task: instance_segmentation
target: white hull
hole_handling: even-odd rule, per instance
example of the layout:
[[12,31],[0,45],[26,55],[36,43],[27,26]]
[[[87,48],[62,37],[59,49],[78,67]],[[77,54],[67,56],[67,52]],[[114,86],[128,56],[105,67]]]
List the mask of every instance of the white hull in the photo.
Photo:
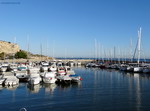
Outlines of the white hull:
[[47,71],[48,69],[48,67],[41,67],[45,70],[43,71]]
[[50,83],[51,84],[55,83],[57,79],[55,78],[50,78],[46,77],[48,78],[43,78],[43,82],[46,83]]
[[0,81],[0,85],[2,85],[6,79],[5,78],[1,78]]
[[6,72],[6,69],[8,69],[3,67],[0,69],[4,72]]
[[30,73],[38,73],[40,69],[41,68],[35,67],[33,67],[29,69]]
[[55,83],[57,79],[56,80],[56,76],[55,72],[49,72],[45,73],[45,74],[43,78],[43,82],[46,83]]
[[74,75],[75,73],[73,70],[71,71],[66,71],[66,73],[70,75]]
[[141,67],[135,67],[134,70],[134,72],[143,72],[143,68]]
[[56,66],[53,66],[49,67],[49,70],[53,72],[54,72],[58,69],[57,68]]
[[57,80],[58,79],[61,81],[71,81],[73,79],[67,75],[65,76],[57,76]]
[[81,78],[79,77],[74,77],[73,79],[72,77],[72,82],[80,82],[81,80]]
[[11,86],[19,84],[19,79],[14,76],[9,76],[11,77],[5,77],[7,78],[4,83],[6,86]]
[[29,80],[29,84],[34,85],[39,84],[41,81],[42,80],[39,74],[37,73],[32,73],[30,76]]
[[134,71],[134,68],[130,66],[128,66],[127,69],[127,71]]
[[29,77],[29,73],[28,75],[26,71],[19,71],[17,72],[16,73],[16,77],[21,81],[28,81]]
[[60,76],[63,76],[67,73],[65,72],[58,72],[57,74]]
[[40,77],[34,77],[30,78],[29,82],[31,85],[35,85],[40,83],[41,79]]
[[58,67],[57,71],[58,69],[57,73],[59,76],[63,76],[67,73],[66,72],[64,67]]

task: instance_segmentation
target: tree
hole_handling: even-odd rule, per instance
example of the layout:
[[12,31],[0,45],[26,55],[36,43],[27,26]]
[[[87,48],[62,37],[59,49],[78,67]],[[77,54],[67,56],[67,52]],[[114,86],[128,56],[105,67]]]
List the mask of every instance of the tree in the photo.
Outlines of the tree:
[[17,59],[22,58],[27,59],[27,53],[24,51],[21,50],[15,54],[15,58]]
[[0,59],[5,59],[5,53],[3,52],[1,53],[0,54]]

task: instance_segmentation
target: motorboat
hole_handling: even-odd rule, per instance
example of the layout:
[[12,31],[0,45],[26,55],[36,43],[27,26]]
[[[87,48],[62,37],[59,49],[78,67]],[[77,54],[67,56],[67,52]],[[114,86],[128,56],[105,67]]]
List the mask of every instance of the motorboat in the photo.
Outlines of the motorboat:
[[48,65],[43,64],[41,67],[44,71],[48,71]]
[[7,76],[3,77],[6,78],[6,79],[4,83],[4,85],[9,86],[11,86],[19,84],[19,79],[15,76]]
[[42,80],[39,74],[40,73],[34,73],[30,74],[29,80],[29,84],[34,85],[39,84],[41,81]]
[[26,70],[22,71],[19,71],[15,72],[15,76],[19,79],[20,82],[27,82],[29,80],[29,76],[28,71],[24,71]]
[[1,66],[1,70],[4,72],[8,69],[6,68],[10,65],[6,62],[4,62]]
[[54,72],[45,72],[45,75],[43,77],[43,82],[46,83],[55,83],[57,79],[56,78],[56,73]]
[[134,67],[134,72],[143,72],[143,67]]
[[57,79],[57,83],[63,83],[68,84],[66,83],[71,83],[72,78],[70,77],[68,76],[70,75],[61,75],[56,77]]
[[67,74],[66,73],[65,68],[63,67],[57,67],[57,74],[58,76],[63,75]]
[[20,66],[19,65],[17,69],[20,71],[27,70],[28,68],[26,65],[22,64]]
[[7,78],[0,78],[0,85],[3,85],[6,79]]
[[71,82],[76,83],[80,82],[82,79],[80,76],[76,75],[70,75],[69,77],[71,78]]
[[129,72],[133,72],[134,71],[134,67],[132,66],[127,66],[127,71]]
[[143,68],[143,73],[150,73],[150,67],[145,67],[147,68]]
[[55,72],[57,70],[57,66],[55,65],[51,65],[53,66],[48,67],[48,71]]
[[73,75],[75,74],[74,70],[72,70],[72,68],[68,66],[64,66],[66,73],[66,74]]
[[127,67],[129,66],[123,64],[119,66],[121,67],[119,68],[121,72],[122,71],[127,71]]

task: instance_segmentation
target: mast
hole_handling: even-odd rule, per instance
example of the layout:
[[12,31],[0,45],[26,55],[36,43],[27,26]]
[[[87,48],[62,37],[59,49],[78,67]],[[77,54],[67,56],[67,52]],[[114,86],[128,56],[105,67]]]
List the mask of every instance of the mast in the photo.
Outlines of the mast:
[[103,52],[104,48],[103,50],[103,45],[100,47],[102,47],[101,50],[102,55],[101,53],[102,56],[101,57],[103,64],[104,62],[104,56]]
[[140,59],[141,47],[141,26],[140,29],[138,32],[138,59],[137,63],[139,64],[140,63]]
[[132,63],[132,37],[130,40],[130,59]]
[[114,60],[113,60],[116,64],[116,49],[114,45]]
[[55,47],[55,41],[53,39],[53,59],[55,55],[54,49]]
[[46,42],[46,55],[47,57],[46,58],[48,62],[48,39]]
[[29,62],[29,36],[27,36],[27,59]]
[[41,62],[42,60],[42,43],[40,47],[41,51]]
[[[13,48],[14,49],[16,41],[16,37],[14,37],[14,41]],[[13,64],[15,60],[15,54],[13,52]]]
[[121,59],[120,54],[121,52],[119,46],[118,48],[119,51],[118,56],[118,62],[120,65],[120,57]]
[[97,42],[95,38],[95,62],[97,58]]

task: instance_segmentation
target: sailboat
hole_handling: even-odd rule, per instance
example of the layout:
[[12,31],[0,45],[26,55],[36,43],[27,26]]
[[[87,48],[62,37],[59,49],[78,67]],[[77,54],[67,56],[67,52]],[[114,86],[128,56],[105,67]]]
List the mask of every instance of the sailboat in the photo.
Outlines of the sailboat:
[[134,72],[142,72],[143,71],[143,67],[140,67],[140,61],[141,47],[141,27],[140,30],[138,32],[138,56],[137,65],[139,66],[135,67],[134,68]]
[[[127,71],[129,72],[133,72],[134,70],[133,64],[130,64],[127,66]],[[130,57],[130,62],[132,63],[132,58],[133,60],[132,55],[132,38],[130,41],[130,55],[131,59]]]

